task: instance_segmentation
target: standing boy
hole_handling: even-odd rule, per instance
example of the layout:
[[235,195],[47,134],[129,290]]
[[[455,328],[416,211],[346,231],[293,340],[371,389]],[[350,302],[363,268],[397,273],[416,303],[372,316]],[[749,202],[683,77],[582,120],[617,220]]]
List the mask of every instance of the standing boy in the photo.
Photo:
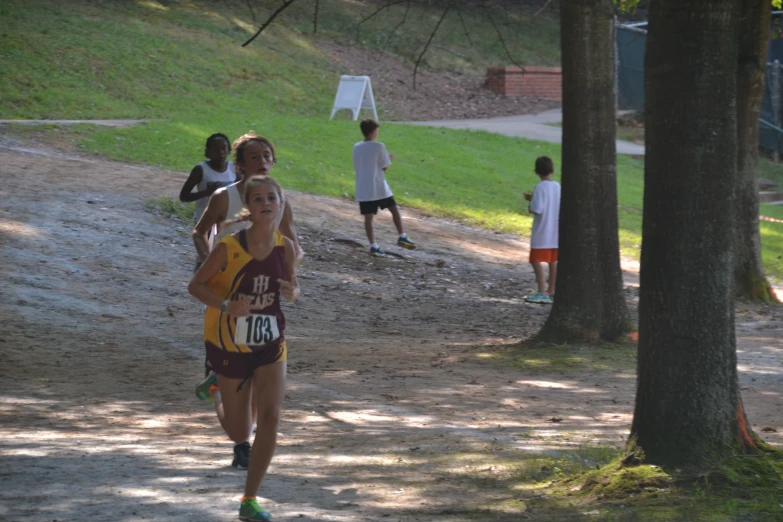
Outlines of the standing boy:
[[[532,194],[524,193],[525,200],[530,201],[529,212],[534,214],[531,238],[530,261],[535,273],[538,290],[533,294],[525,298],[527,302],[550,304],[554,301],[558,255],[558,234],[561,188],[560,184],[551,179],[554,171],[552,160],[547,156],[538,157],[535,164],[535,172],[542,180],[536,185]],[[544,272],[543,263],[548,263],[549,273],[548,286]]]
[[397,245],[407,249],[415,249],[416,245],[409,239],[404,231],[401,215],[384,175],[393,158],[388,152],[384,144],[376,141],[380,125],[371,118],[360,122],[360,128],[364,136],[364,141],[355,144],[353,151],[353,160],[356,178],[355,197],[365,221],[365,229],[370,245],[370,254],[374,256],[385,256],[384,252],[375,240],[373,226],[373,219],[379,209],[389,209],[392,215],[395,226],[399,234]]

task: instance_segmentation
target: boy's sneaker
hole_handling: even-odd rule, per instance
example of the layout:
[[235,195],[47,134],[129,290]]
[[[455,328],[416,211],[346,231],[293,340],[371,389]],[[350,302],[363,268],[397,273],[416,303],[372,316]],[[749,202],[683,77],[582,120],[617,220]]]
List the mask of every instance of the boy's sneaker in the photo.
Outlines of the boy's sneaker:
[[547,294],[543,294],[543,298],[540,302],[543,304],[553,304],[553,300],[552,296]]
[[239,516],[240,520],[253,522],[258,521],[271,521],[272,517],[271,514],[260,507],[255,498],[248,498],[241,501],[239,512]]
[[555,294],[556,293],[549,294],[549,298],[552,303],[554,302]]
[[[234,445],[234,458],[232,462],[232,466],[239,469],[244,470],[248,469],[249,463],[251,446],[247,441],[242,443]],[[263,518],[258,520],[264,520]]]
[[200,383],[196,387],[196,396],[201,400],[205,400],[211,402],[215,401],[210,393],[211,386],[217,387],[217,374],[214,372],[210,372],[208,376]]
[[541,304],[547,302],[544,300],[548,298],[547,294],[544,294],[538,290],[536,292],[524,298],[525,302],[536,303]]
[[370,250],[370,254],[373,256],[377,257],[381,257],[385,256],[385,252],[379,247],[375,247],[371,246]]
[[399,237],[397,243],[398,246],[411,250],[416,249],[416,245],[407,237]]

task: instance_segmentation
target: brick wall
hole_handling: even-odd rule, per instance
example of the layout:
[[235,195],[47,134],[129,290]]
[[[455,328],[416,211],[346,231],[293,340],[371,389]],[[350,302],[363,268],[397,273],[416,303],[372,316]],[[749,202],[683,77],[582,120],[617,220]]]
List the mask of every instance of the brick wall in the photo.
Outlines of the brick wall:
[[545,99],[562,100],[562,80],[560,67],[528,67],[521,69],[515,65],[505,67],[487,67],[487,86],[491,91],[508,96],[531,96]]

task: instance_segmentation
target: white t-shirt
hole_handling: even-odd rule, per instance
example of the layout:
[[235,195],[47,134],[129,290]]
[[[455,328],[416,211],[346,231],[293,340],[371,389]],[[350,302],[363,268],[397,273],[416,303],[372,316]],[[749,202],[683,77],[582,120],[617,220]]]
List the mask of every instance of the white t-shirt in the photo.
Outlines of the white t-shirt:
[[[240,193],[236,183],[225,188],[228,199],[228,206],[226,216],[226,221],[232,220],[238,218],[239,214],[245,207]],[[249,227],[251,223],[250,221],[241,221],[221,228],[217,233],[214,240],[215,245],[225,236]]]
[[393,195],[385,179],[383,169],[391,165],[391,160],[384,144],[376,141],[363,141],[355,144],[353,151],[353,160],[356,178],[355,193],[355,201],[360,202],[375,201],[385,199]]
[[[227,186],[236,182],[236,175],[235,168],[232,162],[227,162],[227,167],[225,171],[221,172],[217,172],[210,167],[207,160],[199,164],[202,168],[202,179],[197,185],[197,190],[202,191],[206,190],[209,183],[220,183],[220,186]],[[209,200],[208,196],[195,201],[195,211],[194,222],[197,223],[206,209]]]
[[534,213],[534,217],[531,238],[531,249],[543,249],[558,248],[558,235],[561,187],[559,183],[551,180],[543,180],[535,186],[530,205],[530,211]]

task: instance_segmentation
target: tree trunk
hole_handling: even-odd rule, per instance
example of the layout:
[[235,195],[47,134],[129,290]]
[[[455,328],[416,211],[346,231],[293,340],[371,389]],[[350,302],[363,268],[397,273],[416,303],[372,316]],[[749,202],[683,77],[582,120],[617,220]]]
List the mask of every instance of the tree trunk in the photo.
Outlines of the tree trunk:
[[737,295],[751,299],[768,302],[775,296],[765,276],[761,255],[761,247],[759,225],[758,168],[759,120],[764,90],[771,15],[770,0],[742,0],[737,82],[737,123],[738,137],[736,221],[734,275]]
[[699,465],[755,444],[743,411],[737,378],[733,296],[733,246],[737,151],[736,87],[739,2],[735,0],[658,0],[651,5],[645,66],[645,116],[646,144],[637,395],[629,448],[640,453],[648,463],[672,466]]
[[562,185],[559,237],[559,257],[556,296],[552,311],[537,340],[560,342],[606,339],[614,340],[633,329],[624,298],[619,252],[616,174],[615,68],[613,7],[612,0],[566,0],[561,3],[561,50],[563,94]]

